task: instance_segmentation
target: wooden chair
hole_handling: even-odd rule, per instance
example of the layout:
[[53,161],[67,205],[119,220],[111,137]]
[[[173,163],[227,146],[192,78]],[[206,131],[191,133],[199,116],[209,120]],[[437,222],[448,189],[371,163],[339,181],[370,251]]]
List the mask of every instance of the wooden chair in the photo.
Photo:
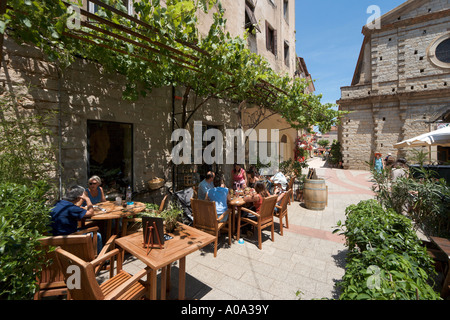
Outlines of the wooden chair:
[[[195,199],[191,199],[191,206],[193,214],[193,227],[204,231],[210,234],[215,235],[216,238],[214,244],[214,257],[218,256],[217,255],[217,251],[218,239],[221,229],[227,225],[229,245],[231,245],[231,219],[229,216],[230,209],[223,213],[219,218],[217,214],[215,202],[213,201]],[[219,222],[226,217],[228,217],[227,222]]]
[[[61,270],[67,270],[63,273],[66,281],[73,277],[74,273],[69,268],[79,267],[79,276],[78,283],[76,283],[77,279],[70,279],[72,285],[67,288],[70,293],[70,297],[75,300],[135,300],[143,298],[146,291],[146,286],[139,280],[143,277],[148,274],[150,269],[144,269],[132,276],[123,270],[118,271],[117,275],[107,280],[100,285],[97,282],[94,269],[96,265],[100,263],[105,258],[99,258],[92,262],[88,262],[58,247],[55,251],[58,263]],[[107,254],[110,255],[118,255],[119,259],[121,255],[118,249],[114,249]]]
[[[140,218],[130,218],[124,217],[122,223],[125,226],[128,222],[133,223],[133,225],[138,227],[132,228],[134,227],[127,227],[127,235],[137,232],[141,230],[142,230],[142,219]],[[166,202],[168,198],[168,195],[165,195],[159,206],[158,211],[160,213],[163,211],[166,205]],[[122,231],[123,234],[125,229],[125,228],[123,226]],[[125,234],[122,235],[125,236]]]
[[287,207],[293,192],[292,188],[285,193],[285,194],[281,200],[280,206],[279,204],[274,207],[278,208],[278,212],[274,212],[274,216],[279,218],[280,230],[281,235],[283,236],[283,218],[287,219],[286,220],[286,226],[287,230],[289,228],[288,219],[288,209]]
[[[274,241],[274,219],[273,221],[274,214],[274,210],[276,203],[277,199],[277,195],[275,195],[264,198],[259,213],[257,213],[247,208],[243,207],[240,209],[244,212],[250,213],[256,217],[255,220],[248,217],[241,217],[238,221],[238,232],[237,237],[239,240],[240,234],[240,230],[241,226],[249,224],[257,228],[258,232],[258,245],[259,249],[262,249],[262,229],[266,228],[270,226],[271,228],[271,240]],[[241,225],[241,221],[245,222]]]
[[[35,301],[43,297],[63,295],[67,295],[67,288],[64,281],[64,277],[56,261],[56,257],[52,247],[60,247],[69,252],[87,261],[93,261],[96,257],[101,260],[114,246],[114,241],[117,236],[112,236],[104,246],[101,251],[97,256],[97,239],[95,233],[93,237],[89,234],[73,234],[64,236],[52,236],[43,238],[39,240],[43,250],[45,250],[45,261],[50,260],[49,264],[45,266],[37,277],[38,289],[34,296]],[[113,277],[113,270],[114,262],[111,258],[110,265],[110,277]],[[100,271],[102,264],[96,266],[95,271],[96,275]]]

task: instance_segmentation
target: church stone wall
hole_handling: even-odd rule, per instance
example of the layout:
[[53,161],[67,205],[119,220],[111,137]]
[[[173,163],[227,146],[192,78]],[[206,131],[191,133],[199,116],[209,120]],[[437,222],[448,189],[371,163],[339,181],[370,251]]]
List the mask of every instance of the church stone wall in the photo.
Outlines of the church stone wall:
[[396,150],[393,145],[403,140],[436,129],[436,124],[429,123],[450,108],[450,69],[437,67],[430,59],[430,47],[437,39],[450,33],[450,15],[436,14],[440,11],[450,9],[448,1],[430,1],[418,8],[404,8],[399,21],[383,21],[381,29],[366,33],[366,47],[362,49],[366,54],[370,46],[370,59],[366,56],[362,57],[364,62],[370,61],[370,74],[366,71],[357,84],[341,88],[341,98],[338,102],[340,109],[351,112],[343,118],[339,133],[343,150],[345,168],[356,169],[367,169],[367,163],[372,163],[374,152],[381,152],[385,157],[389,152],[395,157],[405,157],[411,150],[404,149]]

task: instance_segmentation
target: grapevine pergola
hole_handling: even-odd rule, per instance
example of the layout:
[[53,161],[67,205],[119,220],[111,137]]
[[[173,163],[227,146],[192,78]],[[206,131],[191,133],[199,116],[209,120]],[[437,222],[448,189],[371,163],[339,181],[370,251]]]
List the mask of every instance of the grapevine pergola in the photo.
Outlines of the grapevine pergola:
[[[192,89],[198,96],[223,98],[242,103],[264,107],[279,113],[295,128],[309,127],[313,125],[329,127],[339,114],[328,105],[320,104],[321,97],[304,91],[307,85],[305,80],[295,79],[274,73],[267,62],[257,55],[250,53],[242,39],[231,38],[224,30],[225,23],[219,2],[215,0],[166,0],[167,9],[160,7],[157,1],[144,0],[134,3],[134,16],[127,13],[120,0],[89,0],[99,8],[96,14],[83,9],[79,0],[76,8],[80,15],[79,20],[80,28],[69,28],[67,22],[74,18],[66,8],[74,8],[74,3],[62,0],[3,0],[0,9],[0,30],[3,34],[8,26],[14,38],[24,42],[30,42],[42,48],[57,60],[70,60],[69,56],[79,55],[98,62],[110,71],[125,74],[128,82],[124,95],[133,98],[143,95],[153,87],[169,85],[186,85],[185,98]],[[195,26],[196,22],[195,12],[202,7],[206,11],[219,3],[218,13],[214,13],[214,21],[206,37],[199,37]],[[190,118],[186,113],[194,113],[199,106],[187,112],[184,101],[183,119],[180,126],[184,127]]]

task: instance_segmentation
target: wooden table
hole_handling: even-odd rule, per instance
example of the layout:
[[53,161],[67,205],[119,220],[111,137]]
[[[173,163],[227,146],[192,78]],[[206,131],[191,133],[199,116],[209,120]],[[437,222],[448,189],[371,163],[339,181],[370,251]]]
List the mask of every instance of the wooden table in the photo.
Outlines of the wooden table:
[[244,197],[239,196],[238,197],[234,197],[230,202],[230,205],[233,207],[232,212],[232,216],[229,218],[232,219],[231,222],[232,233],[235,234],[235,226],[236,218],[235,213],[237,210],[237,218],[240,219],[241,215],[241,209],[246,203],[243,198]]
[[[186,278],[185,274],[186,256],[202,248],[215,241],[215,236],[206,233],[202,231],[186,225],[179,223],[175,231],[168,234],[174,238],[166,241],[165,240],[163,249],[153,248],[147,253],[148,249],[143,246],[143,232],[139,232],[117,239],[115,243],[118,245],[120,250],[129,252],[144,263],[151,269],[147,281],[149,285],[149,298],[156,301],[157,293],[157,270],[161,268],[161,299],[164,300],[166,296],[166,290],[170,285],[170,267],[172,262],[179,260],[179,299],[184,301],[185,295],[185,282]],[[118,266],[118,272],[122,268]]]
[[448,239],[436,237],[430,237],[434,244],[443,252],[444,252],[447,257],[447,271],[446,276],[444,273],[445,280],[444,280],[441,292],[441,297],[445,299],[450,293],[449,291],[450,281],[450,240]]
[[[107,220],[107,232],[106,239],[109,239],[111,235],[112,220],[120,219],[126,217],[135,215],[145,210],[147,206],[141,202],[134,202],[134,204],[126,208],[121,205],[120,206],[115,204],[115,201],[107,201],[105,202],[100,202],[93,206],[95,210],[94,214],[90,219],[95,221],[102,220]],[[127,225],[126,220],[122,226],[122,235],[126,235],[127,229]],[[119,223],[116,223],[116,233],[118,233]],[[103,212],[101,209],[107,210]]]

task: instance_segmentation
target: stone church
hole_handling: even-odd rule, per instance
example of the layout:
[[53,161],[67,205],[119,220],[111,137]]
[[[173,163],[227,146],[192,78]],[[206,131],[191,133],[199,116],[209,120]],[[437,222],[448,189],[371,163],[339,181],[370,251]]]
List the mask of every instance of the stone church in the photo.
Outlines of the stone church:
[[[443,125],[442,118],[450,109],[450,2],[446,0],[409,0],[382,16],[377,26],[365,25],[362,31],[364,38],[351,85],[341,88],[341,98],[337,102],[341,110],[351,112],[343,117],[339,130],[339,140],[342,146],[344,169],[368,169],[367,163],[372,163],[375,152],[381,152],[384,158],[389,152],[395,157],[407,157],[410,149],[394,149],[396,143],[433,130]],[[425,147],[424,152],[431,152],[431,161],[449,161],[449,148],[432,147],[430,151]]]

